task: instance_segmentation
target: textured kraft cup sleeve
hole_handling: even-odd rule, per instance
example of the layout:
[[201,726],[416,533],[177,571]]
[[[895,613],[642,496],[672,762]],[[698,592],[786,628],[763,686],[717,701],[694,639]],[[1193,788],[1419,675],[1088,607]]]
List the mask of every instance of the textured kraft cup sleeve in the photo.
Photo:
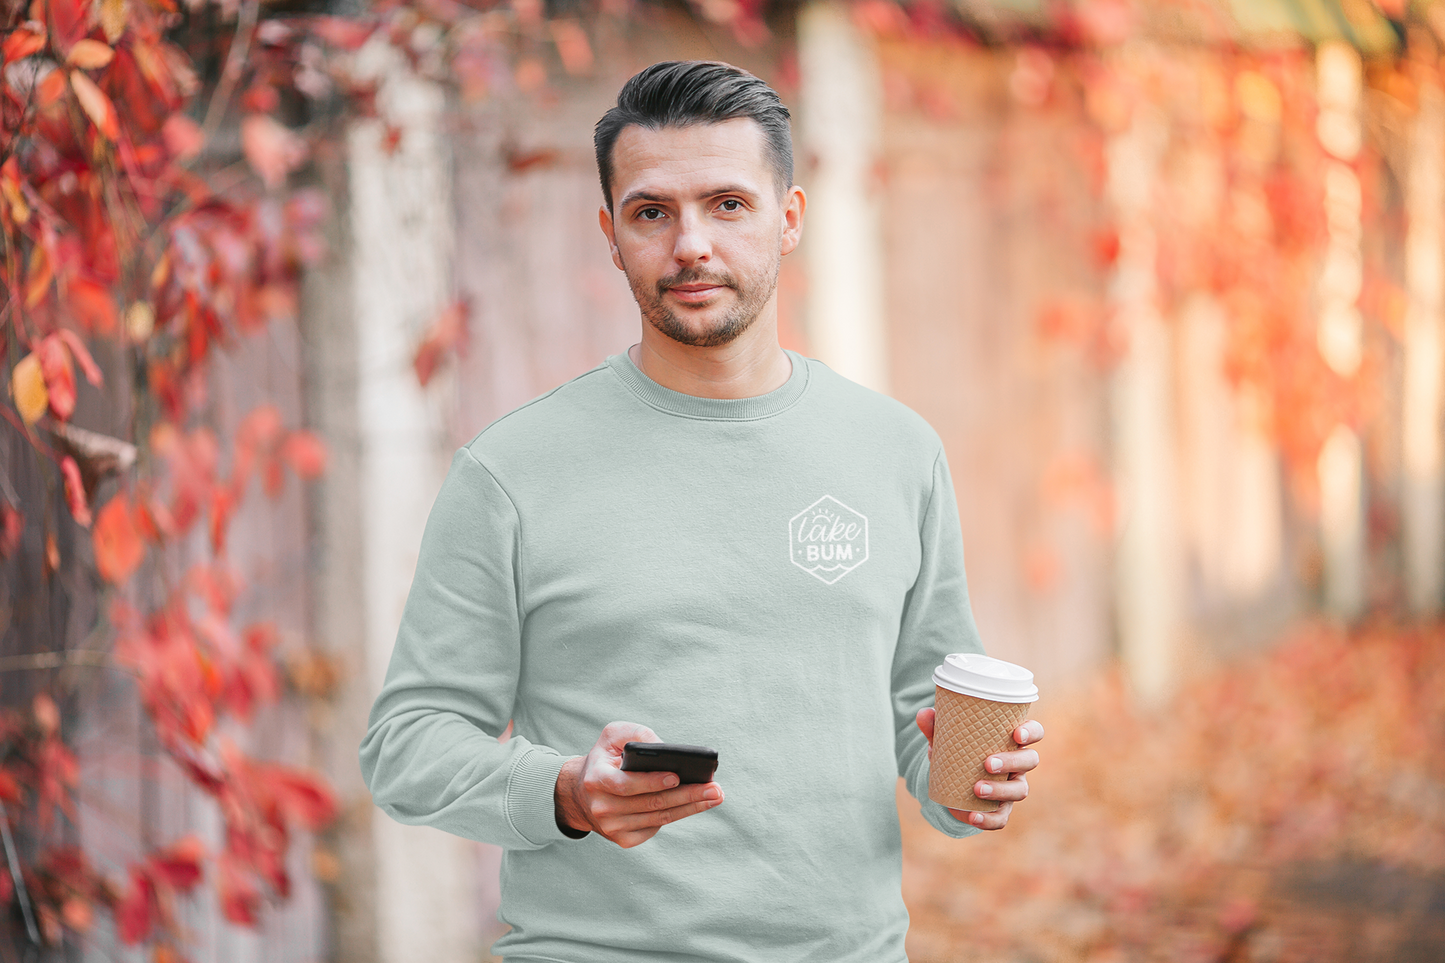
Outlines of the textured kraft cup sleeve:
[[556,820],[555,790],[560,771],[570,757],[536,747],[516,761],[508,784],[506,805],[508,818],[516,832],[534,845],[541,846],[549,843],[570,841],[574,838],[564,834]]

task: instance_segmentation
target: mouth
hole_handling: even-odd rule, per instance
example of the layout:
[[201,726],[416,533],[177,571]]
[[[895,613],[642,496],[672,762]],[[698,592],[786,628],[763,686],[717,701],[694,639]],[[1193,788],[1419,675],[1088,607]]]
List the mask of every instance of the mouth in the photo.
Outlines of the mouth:
[[704,282],[695,282],[672,286],[666,290],[683,303],[694,304],[706,302],[718,294],[728,289],[726,285],[708,283]]

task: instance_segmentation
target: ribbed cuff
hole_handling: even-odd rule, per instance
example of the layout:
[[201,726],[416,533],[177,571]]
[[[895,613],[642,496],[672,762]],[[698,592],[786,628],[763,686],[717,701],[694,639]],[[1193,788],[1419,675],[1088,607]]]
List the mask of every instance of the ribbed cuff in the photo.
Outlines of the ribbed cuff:
[[508,784],[507,797],[507,816],[514,830],[534,847],[570,839],[561,832],[556,820],[555,791],[560,770],[569,759],[557,753],[534,748],[516,761]]

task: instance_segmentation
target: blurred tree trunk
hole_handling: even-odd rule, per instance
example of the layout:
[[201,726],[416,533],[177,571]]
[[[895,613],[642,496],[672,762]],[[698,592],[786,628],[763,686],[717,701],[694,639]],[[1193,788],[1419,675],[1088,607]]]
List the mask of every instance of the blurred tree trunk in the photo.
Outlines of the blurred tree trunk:
[[819,358],[846,377],[880,392],[887,392],[889,364],[883,295],[883,262],[875,171],[882,120],[881,81],[870,39],[860,33],[846,4],[816,1],[806,6],[798,17],[798,54],[802,83],[799,101],[802,122],[800,159],[810,167],[806,241],[802,250],[809,273],[807,331],[810,346]]
[[[1326,254],[1317,289],[1319,308],[1317,340],[1321,355],[1332,370],[1343,378],[1353,378],[1360,368],[1363,350],[1363,320],[1358,303],[1363,284],[1362,225],[1362,186],[1353,165],[1361,149],[1360,107],[1363,77],[1359,53],[1340,41],[1322,43],[1317,53],[1318,137],[1327,154],[1324,199],[1328,233]],[[1362,443],[1356,427],[1339,423],[1328,438],[1318,460],[1324,575],[1324,608],[1344,621],[1359,617],[1365,605],[1365,505]]]
[[1441,403],[1445,338],[1442,334],[1442,310],[1445,300],[1445,167],[1445,96],[1433,72],[1420,87],[1419,105],[1411,145],[1407,189],[1406,283],[1409,299],[1404,342],[1405,355],[1403,421],[1404,490],[1403,495],[1405,520],[1402,529],[1408,604],[1414,614],[1427,617],[1439,613],[1445,584],[1445,477],[1442,472]]
[[[1158,246],[1152,221],[1161,158],[1169,138],[1165,119],[1150,104],[1137,104],[1130,126],[1110,136],[1107,148],[1107,195],[1116,212],[1120,245],[1109,293],[1128,349],[1113,374],[1112,395],[1115,472],[1121,495],[1122,527],[1116,546],[1115,575],[1116,621],[1120,653],[1135,691],[1148,702],[1162,699],[1172,688],[1177,669],[1183,556],[1178,529],[1172,338],[1157,305],[1156,257]],[[1125,55],[1142,55],[1137,48]]]

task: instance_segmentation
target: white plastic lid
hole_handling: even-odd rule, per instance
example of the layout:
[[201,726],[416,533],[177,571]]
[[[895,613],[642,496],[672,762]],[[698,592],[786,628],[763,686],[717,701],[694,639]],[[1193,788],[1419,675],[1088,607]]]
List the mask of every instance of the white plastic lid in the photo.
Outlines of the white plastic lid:
[[977,653],[948,654],[943,664],[937,667],[933,676],[935,684],[949,690],[991,701],[1020,704],[1036,702],[1038,698],[1038,690],[1033,681],[1033,673],[1021,666]]

